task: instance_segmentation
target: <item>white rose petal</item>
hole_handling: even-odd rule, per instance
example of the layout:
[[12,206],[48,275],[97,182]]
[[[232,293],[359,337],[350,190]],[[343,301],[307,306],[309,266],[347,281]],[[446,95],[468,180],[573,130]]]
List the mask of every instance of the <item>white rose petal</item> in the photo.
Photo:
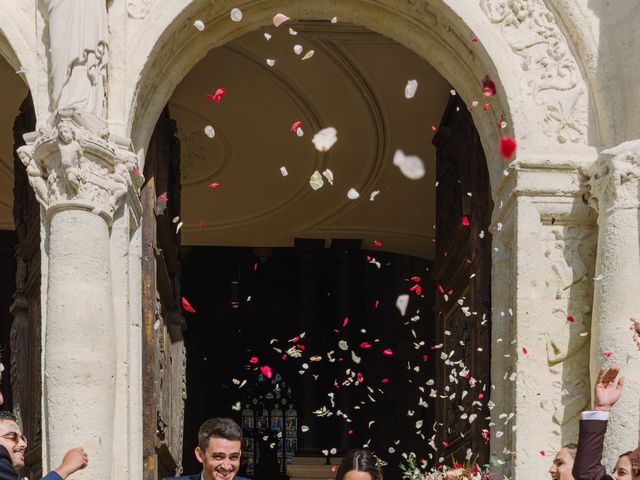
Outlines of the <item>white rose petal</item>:
[[298,34],[298,32],[291,28],[289,28],[289,34],[294,36]]
[[344,340],[340,340],[338,343],[338,347],[342,350],[347,351],[349,347],[348,348],[348,343]]
[[266,62],[268,66],[273,67],[275,65],[276,61],[275,59],[266,59]]
[[451,89],[450,92],[451,95],[454,96],[458,93],[456,91],[455,89]]
[[204,130],[204,133],[210,138],[214,138],[215,134],[215,130],[214,129],[211,125],[207,125]]
[[350,200],[354,200],[358,198],[359,198],[360,194],[354,188],[350,188],[347,194],[347,196]]
[[404,176],[413,180],[417,180],[423,177],[426,173],[423,161],[418,156],[406,156],[402,150],[396,150],[393,160],[393,164],[399,167]]
[[331,19],[331,23],[334,24],[336,24],[338,20],[339,19],[335,16]]
[[296,44],[295,46],[294,44],[293,50],[296,55],[300,55],[302,53],[303,49],[302,45],[298,44]]
[[407,294],[403,294],[398,296],[396,302],[396,306],[400,312],[402,316],[405,316],[409,301],[409,295]]
[[379,190],[375,190],[377,191],[373,191],[370,195],[370,201],[374,201],[376,197],[380,192]]
[[322,174],[327,180],[331,185],[333,185],[334,177],[333,172],[329,169],[325,169],[322,173]]
[[302,128],[300,127],[299,126],[296,130],[296,134],[298,137],[302,137],[304,134],[304,132]]
[[306,60],[310,59],[314,54],[315,53],[314,50],[308,50],[302,58],[303,61]]
[[239,22],[243,19],[243,15],[242,11],[238,8],[233,8],[230,13],[231,20],[235,22]]
[[309,427],[305,425],[302,425],[301,427],[301,431],[304,433],[309,431]]
[[281,166],[283,167],[280,167],[280,172],[283,177],[284,177],[288,176],[288,172],[285,166]]
[[410,99],[414,97],[418,87],[418,83],[416,79],[412,80],[409,80],[406,85],[405,88],[405,97],[406,99]]
[[337,130],[332,127],[327,127],[314,135],[312,141],[316,149],[321,152],[326,152],[336,143],[337,139]]
[[273,17],[273,23],[275,27],[279,27],[280,25],[290,19],[288,17],[280,12]]
[[194,21],[193,25],[197,30],[202,31],[205,29],[205,24],[201,20],[198,20]]
[[272,38],[272,35],[266,32],[264,34],[265,39],[268,41]]
[[315,171],[310,178],[309,182],[311,187],[313,190],[317,190],[323,186],[324,185],[324,181],[320,172],[316,171]]

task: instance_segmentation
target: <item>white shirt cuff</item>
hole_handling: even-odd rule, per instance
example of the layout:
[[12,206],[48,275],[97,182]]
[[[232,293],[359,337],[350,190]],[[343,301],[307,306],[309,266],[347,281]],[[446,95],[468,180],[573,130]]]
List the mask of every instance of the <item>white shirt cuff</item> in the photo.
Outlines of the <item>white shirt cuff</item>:
[[609,412],[605,411],[585,411],[581,412],[581,420],[596,420],[607,421],[609,417]]

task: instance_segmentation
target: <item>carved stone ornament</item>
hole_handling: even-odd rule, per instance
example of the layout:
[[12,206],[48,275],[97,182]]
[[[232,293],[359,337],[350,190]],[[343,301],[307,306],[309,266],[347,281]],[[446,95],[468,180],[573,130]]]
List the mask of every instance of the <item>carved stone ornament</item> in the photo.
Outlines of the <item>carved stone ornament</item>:
[[640,208],[640,187],[639,183],[640,173],[640,140],[633,140],[601,152],[599,158],[588,168],[582,172],[587,178],[587,182],[590,187],[589,198],[589,203],[601,215],[610,210]]
[[154,0],[127,0],[127,11],[130,18],[137,19],[142,19],[146,17],[151,11],[153,6]]
[[579,67],[553,14],[546,6],[544,0],[480,0],[480,7],[491,22],[499,27],[500,32],[513,52],[521,58],[520,65],[527,81],[534,104],[539,106],[541,122],[539,126],[546,135],[553,137],[560,143],[573,142],[571,143],[585,142],[586,127],[588,123],[588,103],[586,87]]
[[48,215],[59,208],[83,208],[103,216],[110,224],[115,213],[122,205],[128,193],[136,202],[143,180],[137,164],[137,155],[106,139],[106,134],[102,130],[94,131],[92,125],[74,110],[60,110],[56,116],[53,126],[47,126],[32,134],[25,135],[28,144],[18,149],[18,154],[27,171],[29,182],[35,192],[37,201],[46,209]]

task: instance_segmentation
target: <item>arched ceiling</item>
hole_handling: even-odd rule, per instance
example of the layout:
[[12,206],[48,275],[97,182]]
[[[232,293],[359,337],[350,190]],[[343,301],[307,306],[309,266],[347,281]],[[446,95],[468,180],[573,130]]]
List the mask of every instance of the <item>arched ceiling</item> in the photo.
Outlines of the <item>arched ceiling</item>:
[[2,108],[0,108],[0,230],[13,230],[14,226],[12,208],[13,210],[13,147],[14,143],[13,134],[14,121],[19,112],[20,105],[24,100],[28,93],[26,85],[4,58],[0,57],[0,84],[2,91]]
[[[182,152],[182,244],[191,245],[290,246],[296,237],[321,238],[361,238],[365,247],[373,247],[376,239],[385,250],[433,259],[435,211],[435,150],[431,144],[433,125],[437,127],[452,88],[430,65],[405,47],[385,37],[357,27],[320,22],[307,22],[257,30],[209,53],[178,86],[169,103],[170,113],[177,123]],[[391,161],[396,148],[424,159],[428,173],[420,180],[408,180]],[[319,153],[310,142],[315,132],[329,126],[337,128],[338,140],[328,153]],[[313,171],[332,170],[336,181],[314,192],[308,183]],[[419,80],[417,93],[411,101],[404,98],[404,87],[410,79]],[[219,104],[206,101],[204,96],[221,87],[228,91]],[[303,137],[292,134],[289,130],[294,121],[302,121]],[[361,194],[357,200],[349,200],[346,193],[353,187]],[[214,127],[216,134],[212,139],[203,134],[206,124]],[[297,56],[292,49],[297,43],[303,46],[303,53]],[[306,61],[301,58],[311,49],[316,53]],[[381,191],[372,203],[369,196],[376,190]],[[280,168],[285,166],[289,176],[281,176]],[[274,67],[267,65],[267,58],[276,60]],[[217,188],[207,188],[212,181],[220,184]],[[298,35],[288,33],[291,26]],[[264,33],[273,35],[267,42]]]

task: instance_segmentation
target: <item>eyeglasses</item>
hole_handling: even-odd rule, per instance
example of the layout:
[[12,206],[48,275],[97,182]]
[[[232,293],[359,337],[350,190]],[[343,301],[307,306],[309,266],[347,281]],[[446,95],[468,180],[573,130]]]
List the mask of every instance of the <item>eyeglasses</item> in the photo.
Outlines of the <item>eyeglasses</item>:
[[17,440],[22,440],[25,444],[27,443],[27,439],[25,435],[15,432],[10,432],[3,435],[1,435],[1,437],[16,443],[19,441]]

